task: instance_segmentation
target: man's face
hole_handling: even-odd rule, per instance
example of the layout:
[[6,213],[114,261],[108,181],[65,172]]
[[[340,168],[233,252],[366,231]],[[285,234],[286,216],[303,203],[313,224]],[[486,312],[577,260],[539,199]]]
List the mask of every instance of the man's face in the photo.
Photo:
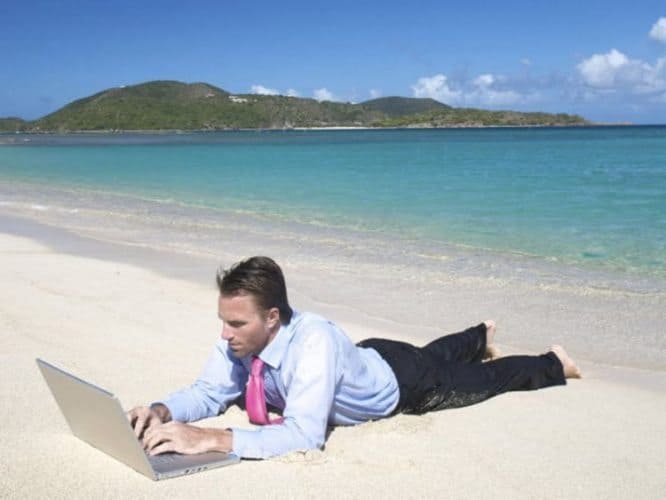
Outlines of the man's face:
[[253,297],[247,293],[233,296],[220,296],[218,302],[218,315],[223,323],[221,338],[226,340],[235,357],[241,358],[251,354],[255,355],[260,353],[278,332],[280,325],[278,308],[273,308],[268,311],[264,311],[258,308]]

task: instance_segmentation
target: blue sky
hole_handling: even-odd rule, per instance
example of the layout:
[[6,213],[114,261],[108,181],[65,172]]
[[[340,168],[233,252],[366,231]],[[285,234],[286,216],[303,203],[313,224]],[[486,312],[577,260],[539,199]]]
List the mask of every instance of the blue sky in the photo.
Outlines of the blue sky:
[[613,1],[582,0],[477,2],[417,1],[329,1],[319,5],[311,1],[124,1],[39,1],[5,2],[0,12],[0,116],[41,117],[78,98],[109,88],[158,79],[207,82],[234,93],[278,93],[357,103],[378,96],[432,97],[453,106],[577,113],[595,121],[647,123],[666,123],[666,4],[663,0]]

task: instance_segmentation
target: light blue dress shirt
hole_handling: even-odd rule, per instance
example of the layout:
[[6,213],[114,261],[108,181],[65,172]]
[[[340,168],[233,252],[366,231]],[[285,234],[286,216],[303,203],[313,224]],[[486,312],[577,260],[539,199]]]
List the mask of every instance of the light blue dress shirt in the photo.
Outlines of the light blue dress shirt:
[[[253,430],[233,428],[233,452],[244,458],[266,458],[292,451],[320,448],[324,445],[327,425],[349,425],[388,416],[398,404],[399,390],[394,373],[384,359],[373,349],[357,347],[336,324],[314,314],[294,312],[289,325],[282,325],[278,333],[258,356],[265,362],[264,373],[266,399],[269,404],[283,410],[284,423],[262,426]],[[174,421],[189,422],[218,415],[226,410],[243,392],[249,376],[251,356],[240,359],[235,358],[225,340],[219,340],[216,345],[201,374],[194,384],[171,395],[162,402],[168,407]]]

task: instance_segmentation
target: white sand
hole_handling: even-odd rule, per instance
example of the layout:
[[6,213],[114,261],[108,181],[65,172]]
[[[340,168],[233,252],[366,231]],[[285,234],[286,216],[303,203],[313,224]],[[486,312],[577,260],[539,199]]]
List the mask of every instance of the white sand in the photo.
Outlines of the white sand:
[[[219,333],[215,288],[172,278],[131,265],[59,253],[36,241],[0,233],[0,468],[0,498],[14,498],[374,498],[662,498],[666,487],[666,418],[666,373],[585,363],[585,352],[573,352],[587,376],[568,385],[535,392],[507,394],[472,407],[418,416],[404,416],[333,431],[324,450],[263,461],[244,461],[239,465],[156,483],[72,437],[33,360],[40,356],[116,393],[127,407],[148,402],[194,380]],[[337,312],[334,318],[355,339],[384,334],[397,337],[398,333],[353,321],[358,317],[330,304],[317,312]],[[498,342],[502,346],[502,323],[544,320],[523,311],[515,300],[503,304],[506,312],[499,325]],[[246,425],[246,417],[236,409],[203,425]],[[296,308],[311,309],[306,282],[291,296]],[[583,311],[554,311],[547,320],[557,324],[568,314],[584,323]],[[345,291],[363,308],[363,289],[359,286]],[[598,307],[612,312],[613,302]],[[663,336],[663,324],[653,326]]]

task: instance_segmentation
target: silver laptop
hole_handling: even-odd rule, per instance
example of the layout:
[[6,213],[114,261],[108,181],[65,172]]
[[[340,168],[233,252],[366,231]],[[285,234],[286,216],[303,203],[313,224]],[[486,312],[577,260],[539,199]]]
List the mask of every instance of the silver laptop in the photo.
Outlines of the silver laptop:
[[107,391],[74,376],[40,359],[35,360],[65,418],[74,435],[87,443],[154,480],[164,479],[237,463],[241,460],[235,454],[214,452],[194,455],[170,453],[153,456],[148,455],[137,438],[117,398]]

